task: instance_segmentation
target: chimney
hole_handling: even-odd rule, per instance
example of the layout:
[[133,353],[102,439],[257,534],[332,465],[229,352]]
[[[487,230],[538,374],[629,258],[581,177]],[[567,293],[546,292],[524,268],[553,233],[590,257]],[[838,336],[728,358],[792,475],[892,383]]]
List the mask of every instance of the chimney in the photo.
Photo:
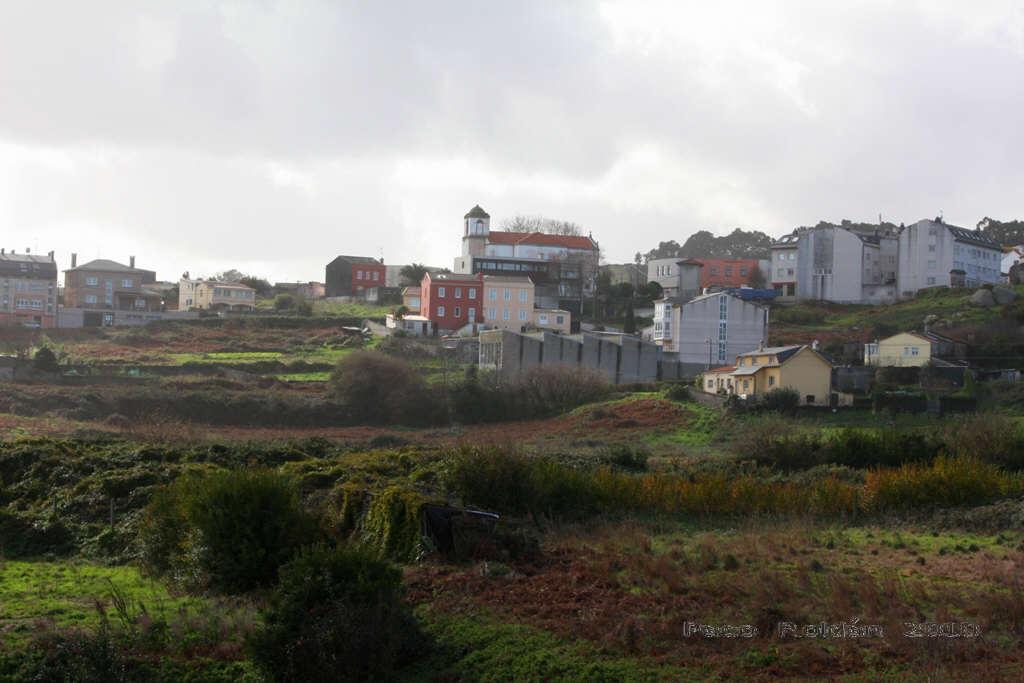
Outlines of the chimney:
[[764,349],[764,341],[765,340],[761,339],[758,344],[757,350],[759,351],[763,351]]
[[31,252],[31,248],[27,247],[26,248],[25,253],[28,254],[32,253]]
[[55,253],[54,251],[51,251],[48,253],[49,259],[52,261],[50,262],[55,261]]
[[133,268],[135,267],[135,256],[130,256],[129,263],[130,267]]
[[4,248],[0,248],[0,255],[4,255],[6,253],[6,249]]
[[73,268],[77,267],[77,253],[72,253],[71,256],[71,268]]
[[811,348],[816,351],[818,350],[819,346],[819,341],[816,339],[812,341]]

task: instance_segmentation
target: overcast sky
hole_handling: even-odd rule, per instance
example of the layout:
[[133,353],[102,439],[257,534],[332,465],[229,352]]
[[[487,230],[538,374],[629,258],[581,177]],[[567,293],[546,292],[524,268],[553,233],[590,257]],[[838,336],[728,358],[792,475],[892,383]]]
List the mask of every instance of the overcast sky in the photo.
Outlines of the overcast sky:
[[279,280],[323,279],[323,265],[337,253],[383,256],[388,263],[419,261],[449,267],[460,248],[461,216],[477,202],[489,211],[494,225],[513,213],[538,214],[575,221],[593,232],[611,263],[701,229],[757,228],[776,235],[822,219],[909,222],[943,212],[948,222],[971,226],[982,217],[1024,218],[1024,15],[1017,2],[820,2],[542,1],[486,2],[288,1],[190,2],[0,0],[0,246],[56,252],[63,268],[71,253],[126,261],[132,253],[163,280],[233,268]]

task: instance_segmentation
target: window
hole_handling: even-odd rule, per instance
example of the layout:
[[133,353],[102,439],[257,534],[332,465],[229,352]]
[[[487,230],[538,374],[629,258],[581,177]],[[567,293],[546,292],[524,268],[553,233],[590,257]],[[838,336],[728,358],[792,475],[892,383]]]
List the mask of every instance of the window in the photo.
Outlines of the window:
[[769,375],[768,380],[768,385],[769,387],[774,386],[775,382],[775,376],[773,375]]
[[455,307],[454,308],[454,317],[457,318],[461,318],[461,307],[457,306]]
[[564,316],[560,315],[559,315],[557,316],[556,317],[556,323],[560,325],[564,324]]
[[502,318],[505,322],[506,321],[510,320],[510,313],[509,309],[505,308],[506,309],[503,309]]
[[98,303],[98,299],[96,295],[90,295],[85,295],[85,303],[94,305]]
[[519,303],[526,304],[528,300],[528,290],[524,288],[519,290]]
[[710,269],[710,274],[714,276],[718,274],[718,271],[717,266],[711,266]]
[[437,316],[440,317],[445,317],[445,307],[442,305],[437,307]]
[[503,291],[503,297],[505,301],[511,301],[511,290],[508,288],[504,288]]
[[520,309],[519,312],[519,320],[522,321],[526,321],[527,317],[526,313],[527,313],[525,309]]
[[98,283],[98,278],[95,276],[88,276],[84,279],[87,286],[96,286]]
[[931,252],[935,252],[936,250],[936,246],[935,244],[932,244],[928,245],[928,251]]
[[937,264],[935,260],[929,260],[927,264],[928,269],[931,270],[935,270],[937,266]]
[[462,288],[457,286],[454,290],[454,295],[456,299],[461,299],[462,297]]
[[475,301],[477,292],[476,288],[469,288],[468,293],[468,298]]
[[495,288],[491,288],[493,289],[488,290],[488,297],[490,301],[496,301],[497,295],[497,291]]
[[749,390],[749,380],[744,380],[743,383],[743,388],[744,392],[745,392]]
[[496,316],[495,308],[491,307],[487,309],[486,316],[488,320],[493,320],[497,317]]
[[372,274],[372,280],[375,281],[379,281],[379,272],[375,271]]
[[724,295],[720,297],[720,320],[726,320],[728,316],[728,297]]
[[364,273],[362,270],[358,270],[357,273],[357,280],[363,280],[364,278]]
[[931,276],[926,278],[926,283],[929,285],[935,285],[936,283],[936,278]]
[[740,275],[744,277],[748,276],[748,268],[746,267],[741,267],[740,270]]
[[146,303],[145,299],[140,298],[136,298],[134,304],[136,309],[143,309],[146,307]]
[[445,298],[446,294],[446,292],[445,287],[439,287],[438,290],[438,297],[441,298]]
[[[544,325],[548,324],[548,316],[545,314],[541,314],[538,316],[538,320],[539,324]],[[658,328],[657,327],[661,324],[656,324],[656,329]]]
[[730,266],[726,266],[725,269],[725,276],[727,277],[731,277],[732,275],[732,267]]

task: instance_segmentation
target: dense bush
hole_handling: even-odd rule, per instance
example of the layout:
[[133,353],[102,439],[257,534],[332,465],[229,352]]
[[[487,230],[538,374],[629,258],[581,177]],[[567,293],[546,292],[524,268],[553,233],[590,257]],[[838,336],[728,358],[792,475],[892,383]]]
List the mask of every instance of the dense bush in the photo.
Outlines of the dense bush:
[[340,359],[331,377],[332,389],[342,402],[349,418],[361,423],[392,424],[426,424],[440,422],[444,417],[445,403],[429,390],[423,378],[412,365],[398,358],[375,351],[358,351]]
[[33,366],[36,370],[44,372],[59,372],[60,368],[56,355],[49,347],[42,347],[36,353],[33,360]]
[[676,382],[669,385],[665,391],[665,396],[670,400],[678,402],[691,402],[693,399],[691,388],[686,383]]
[[168,576],[190,587],[208,587],[228,593],[242,592],[271,585],[276,578],[279,567],[289,560],[298,548],[317,539],[315,520],[301,507],[297,492],[289,480],[268,470],[240,469],[183,477],[155,496],[145,511],[139,531],[142,559],[146,568],[155,575]]
[[761,420],[748,428],[744,437],[735,444],[734,450],[739,458],[786,471],[791,471],[829,464],[860,468],[882,465],[894,466],[907,462],[931,461],[942,451],[942,441],[933,434],[898,430],[892,428],[872,429],[843,428],[826,433],[818,432],[794,432],[791,425],[780,420]]
[[766,393],[761,400],[761,407],[766,410],[782,414],[791,415],[795,413],[800,404],[800,397],[799,393],[796,389],[789,387],[780,387],[771,390]]
[[452,389],[450,395],[453,414],[462,423],[472,423],[534,418],[554,415],[585,404],[601,400],[609,395],[611,387],[604,377],[591,370],[560,367],[536,367],[513,379],[502,381],[491,375],[480,377],[472,374]]
[[401,600],[401,573],[364,549],[316,547],[302,552],[280,570],[280,581],[263,613],[263,626],[247,642],[249,654],[272,681],[357,681],[386,679],[424,650],[425,641],[411,615]]
[[1000,466],[1009,470],[1024,470],[1024,430],[1012,419],[996,414],[975,414],[948,421],[942,435],[946,453],[952,456],[973,458]]

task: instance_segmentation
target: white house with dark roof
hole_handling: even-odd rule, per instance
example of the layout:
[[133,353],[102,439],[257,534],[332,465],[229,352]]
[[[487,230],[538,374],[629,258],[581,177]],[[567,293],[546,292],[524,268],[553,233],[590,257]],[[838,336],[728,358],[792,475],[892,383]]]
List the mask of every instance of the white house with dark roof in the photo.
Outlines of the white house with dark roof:
[[796,264],[796,293],[798,298],[843,303],[885,303],[896,299],[896,257],[899,239],[895,234],[879,230],[871,232],[830,226],[806,229],[798,232]]
[[923,288],[941,286],[957,286],[976,287],[986,284],[995,284],[1001,281],[1002,248],[998,242],[978,231],[947,224],[938,218],[934,220],[922,220],[906,227],[899,235],[899,263],[897,281],[898,292],[901,297],[910,297]]

